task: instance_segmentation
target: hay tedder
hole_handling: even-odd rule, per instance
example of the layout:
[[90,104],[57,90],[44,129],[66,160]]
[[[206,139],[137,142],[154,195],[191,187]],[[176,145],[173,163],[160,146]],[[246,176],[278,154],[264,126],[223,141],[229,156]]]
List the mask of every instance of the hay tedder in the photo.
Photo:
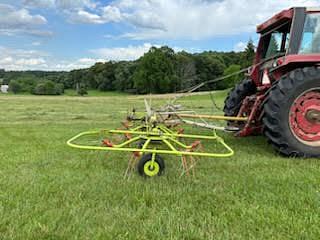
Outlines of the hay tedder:
[[[67,143],[70,147],[87,150],[96,150],[114,152],[123,152],[132,153],[128,163],[128,167],[125,176],[128,176],[136,167],[140,176],[151,177],[162,175],[166,164],[160,155],[171,155],[180,157],[182,165],[182,175],[194,174],[194,168],[199,157],[220,158],[224,158],[231,157],[235,152],[226,144],[222,138],[217,135],[215,127],[204,121],[200,122],[189,121],[182,118],[183,114],[188,114],[197,118],[200,117],[191,111],[181,111],[181,106],[167,105],[161,109],[156,110],[151,107],[146,99],[145,101],[146,111],[138,113],[134,110],[128,115],[126,120],[122,122],[122,128],[114,130],[106,130],[83,132],[70,139]],[[185,129],[180,128],[184,124],[205,127],[211,130],[209,135],[191,134],[184,134]],[[205,151],[204,144],[214,146],[215,151]],[[233,117],[227,119],[234,119]]]
[[[236,132],[236,136],[243,137],[263,133],[279,153],[291,157],[320,157],[320,8],[305,8],[299,7],[283,11],[257,27],[257,32],[261,34],[253,66],[248,69],[247,78],[232,89],[225,101],[224,116],[202,115],[175,105],[174,101],[160,109],[153,109],[145,99],[146,112],[139,118],[134,110],[123,124],[123,129],[81,133],[68,141],[69,146],[82,149],[127,152],[133,153],[129,161],[126,176],[132,169],[137,168],[140,175],[152,177],[163,173],[164,162],[159,154],[175,155],[181,158],[183,174],[188,174],[193,170],[198,157],[229,157],[234,154],[233,150],[217,135],[216,130]],[[180,129],[181,125],[188,125],[210,129],[210,135],[194,134],[186,134]],[[88,145],[76,143],[80,138],[95,135],[100,137],[100,145]],[[227,127],[220,127],[206,121],[216,121],[223,120],[227,122]],[[207,83],[203,83],[185,91],[184,93],[190,93],[199,89]],[[222,78],[206,82],[210,83],[220,81]],[[218,144],[221,151],[217,152]],[[206,141],[206,148],[202,145]],[[114,140],[109,139],[116,136]]]

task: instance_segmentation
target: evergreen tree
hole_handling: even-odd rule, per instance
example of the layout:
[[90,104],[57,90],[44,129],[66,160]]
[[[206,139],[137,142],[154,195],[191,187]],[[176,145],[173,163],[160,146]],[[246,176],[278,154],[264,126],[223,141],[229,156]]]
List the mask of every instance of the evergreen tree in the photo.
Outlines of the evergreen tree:
[[248,42],[244,52],[243,55],[241,66],[243,68],[250,67],[253,63],[255,56],[255,47],[252,39],[251,38]]

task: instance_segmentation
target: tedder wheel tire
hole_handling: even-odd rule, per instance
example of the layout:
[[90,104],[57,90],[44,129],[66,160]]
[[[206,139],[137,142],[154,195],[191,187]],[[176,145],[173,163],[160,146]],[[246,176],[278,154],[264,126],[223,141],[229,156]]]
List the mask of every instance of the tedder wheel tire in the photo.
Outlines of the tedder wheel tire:
[[[225,101],[224,112],[225,116],[229,116],[232,117],[237,116],[241,107],[243,100],[248,96],[253,95],[256,91],[256,87],[254,83],[251,79],[244,79],[244,80],[235,86],[229,93]],[[231,123],[233,122],[228,122]]]
[[277,151],[286,156],[293,157],[320,157],[320,73],[320,68],[312,67],[305,67],[307,68],[297,69],[283,76],[272,88],[264,106],[264,115],[263,119],[264,127],[264,132],[270,143],[275,147]]
[[139,175],[143,176],[144,177],[148,177],[161,176],[163,173],[165,168],[165,164],[163,158],[162,158],[157,154],[155,157],[154,166],[152,166],[152,154],[144,154],[138,163],[137,167]]

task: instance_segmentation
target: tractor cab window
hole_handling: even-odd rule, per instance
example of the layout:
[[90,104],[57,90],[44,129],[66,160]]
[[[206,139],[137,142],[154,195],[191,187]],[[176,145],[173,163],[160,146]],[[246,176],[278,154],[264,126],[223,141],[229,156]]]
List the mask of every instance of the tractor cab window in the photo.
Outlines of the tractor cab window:
[[277,32],[275,32],[271,34],[271,36],[265,58],[269,58],[280,53],[281,51],[282,35],[284,34]]
[[267,59],[284,54],[285,54],[288,48],[289,44],[290,32],[289,34],[290,26],[289,24],[282,27],[282,28],[267,34],[263,36],[265,49],[264,50],[264,59]]
[[316,13],[312,14],[308,14],[306,17],[303,33],[302,40],[299,53],[303,54],[320,53],[320,15],[319,13]]

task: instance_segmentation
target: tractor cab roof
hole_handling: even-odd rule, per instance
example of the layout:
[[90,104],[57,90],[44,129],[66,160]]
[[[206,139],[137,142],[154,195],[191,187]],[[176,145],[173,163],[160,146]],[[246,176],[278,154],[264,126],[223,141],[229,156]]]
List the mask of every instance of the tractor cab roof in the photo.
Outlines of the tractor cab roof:
[[257,33],[263,34],[277,27],[286,22],[290,22],[294,17],[295,13],[299,8],[299,10],[303,9],[304,12],[319,12],[320,14],[320,8],[318,7],[310,7],[306,8],[302,7],[295,7],[285,10],[284,10],[279,13],[275,15],[271,18],[265,22],[257,26]]
[[262,34],[286,22],[291,20],[293,17],[295,8],[290,8],[292,9],[285,10],[275,15],[271,18],[265,22],[260,25],[257,26],[257,33],[262,33]]

